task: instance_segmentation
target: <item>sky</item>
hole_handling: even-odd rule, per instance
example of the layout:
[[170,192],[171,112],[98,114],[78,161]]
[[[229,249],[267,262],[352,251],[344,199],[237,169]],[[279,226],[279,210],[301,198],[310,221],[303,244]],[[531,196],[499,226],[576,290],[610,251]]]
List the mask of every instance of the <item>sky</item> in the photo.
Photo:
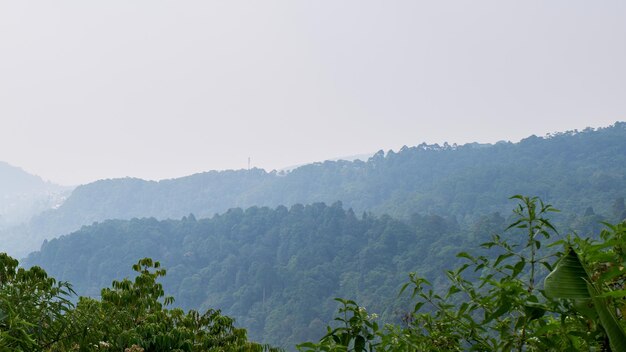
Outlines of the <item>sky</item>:
[[535,134],[603,126],[626,118],[626,1],[557,0],[553,1],[438,1],[353,0],[213,1],[206,0],[0,1],[0,159],[59,184],[71,185],[124,176],[158,179],[178,177],[204,171],[247,168],[249,156],[252,166],[268,170],[344,156],[430,143],[452,143],[514,141]]

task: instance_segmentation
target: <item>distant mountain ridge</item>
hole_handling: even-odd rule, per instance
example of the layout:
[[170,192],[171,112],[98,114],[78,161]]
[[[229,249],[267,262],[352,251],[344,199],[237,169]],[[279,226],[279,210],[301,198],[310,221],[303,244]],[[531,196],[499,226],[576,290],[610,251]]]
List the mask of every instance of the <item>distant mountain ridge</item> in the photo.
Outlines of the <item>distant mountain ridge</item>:
[[34,175],[28,173],[22,169],[11,165],[5,162],[0,161],[0,228],[30,220],[31,217],[47,209],[59,207],[69,192],[70,188],[44,181],[41,177]]
[[427,214],[448,214],[457,217],[460,223],[469,222],[482,214],[493,212],[508,212],[507,197],[517,193],[541,196],[544,200],[558,204],[570,213],[581,213],[589,207],[602,214],[610,214],[614,199],[626,196],[626,123],[618,122],[609,127],[557,133],[544,137],[531,136],[517,143],[501,142],[495,144],[435,145],[422,144],[414,147],[403,147],[397,152],[378,152],[366,161],[327,161],[305,165],[286,173],[269,172],[259,169],[231,171],[211,171],[180,178],[155,182],[129,178],[103,180],[77,187],[63,205],[56,209],[45,212],[32,220],[29,229],[32,238],[51,238],[76,230],[82,226],[107,219],[129,219],[134,217],[179,218],[191,213],[199,217],[208,217],[235,207],[294,205],[318,202],[332,203],[339,200],[357,212],[368,211],[380,214],[385,213],[404,218],[415,212]]
[[[128,178],[98,181],[77,188],[62,206],[34,218],[29,225],[29,234],[43,234],[56,228],[60,235],[72,227],[81,229],[43,243],[41,250],[30,254],[23,263],[41,266],[58,279],[71,281],[79,293],[94,295],[112,279],[130,275],[129,264],[146,255],[161,261],[170,271],[163,285],[178,298],[177,304],[186,308],[218,308],[237,319],[256,339],[286,347],[322,334],[336,307],[333,297],[354,298],[382,316],[380,321],[396,321],[413,307],[402,304],[389,306],[385,300],[396,295],[408,272],[419,272],[436,286],[441,285],[443,267],[461,259],[454,254],[483,242],[505,229],[515,202],[507,199],[513,194],[536,195],[564,211],[550,216],[560,233],[597,234],[602,227],[601,221],[614,222],[626,218],[626,123],[616,123],[610,127],[558,133],[544,137],[531,136],[517,143],[420,145],[387,152],[380,151],[366,161],[329,161],[305,165],[287,173],[267,172],[259,169],[202,173],[159,182]],[[523,241],[522,230],[515,228],[503,234],[515,241]],[[103,220],[117,217],[123,220]]]
[[4,197],[22,193],[30,193],[49,189],[53,184],[44,181],[38,176],[30,174],[18,167],[13,166],[0,160],[0,197],[4,198]]
[[[358,160],[362,161],[366,161],[375,153],[366,153],[362,154],[359,154],[339,157],[327,159],[327,161],[354,161]],[[290,172],[298,168],[310,164],[308,163],[303,163],[301,164],[293,165],[286,167],[280,169],[279,172]]]
[[59,207],[70,193],[71,188],[45,181],[40,177],[29,173],[18,167],[13,166],[5,162],[0,161],[0,252],[8,252],[13,254],[22,255],[33,249],[36,244],[41,242],[40,238],[32,239],[28,238],[27,224],[32,217],[47,210]]

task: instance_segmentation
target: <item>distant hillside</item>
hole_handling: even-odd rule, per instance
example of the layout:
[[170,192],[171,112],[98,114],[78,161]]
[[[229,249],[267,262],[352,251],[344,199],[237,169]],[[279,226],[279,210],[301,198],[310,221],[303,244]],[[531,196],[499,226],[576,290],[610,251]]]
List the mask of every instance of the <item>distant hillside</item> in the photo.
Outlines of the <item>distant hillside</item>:
[[[406,296],[396,299],[401,284],[406,282],[408,272],[417,272],[439,288],[445,281],[444,270],[461,262],[456,253],[472,248],[474,254],[480,254],[479,244],[489,240],[492,234],[501,233],[511,220],[497,213],[483,215],[470,225],[461,227],[453,217],[414,214],[404,222],[387,216],[358,215],[338,202],[330,206],[320,203],[290,207],[234,209],[208,219],[197,219],[192,214],[177,220],[159,221],[153,218],[125,220],[109,220],[84,227],[78,231],[44,243],[40,251],[32,253],[22,264],[26,266],[39,265],[57,279],[71,282],[78,294],[95,296],[114,279],[132,275],[130,268],[139,258],[150,257],[160,261],[169,271],[163,282],[166,292],[176,297],[176,306],[203,310],[214,307],[237,319],[237,325],[249,330],[252,339],[275,345],[292,348],[296,342],[315,339],[323,335],[337,307],[334,297],[354,299],[381,316],[380,323],[389,322],[400,323],[402,315],[413,309]],[[571,223],[581,232],[600,231],[598,221],[606,220],[588,212]],[[524,240],[523,230],[515,229],[502,234],[513,243]],[[515,207],[515,202],[509,201],[509,207]]]
[[17,167],[12,166],[5,162],[0,161],[0,197],[4,198],[4,197],[22,193],[45,190],[49,184],[45,183],[39,176],[32,175]]
[[65,196],[69,195],[70,188],[43,181],[39,176],[32,175],[17,167],[12,166],[4,162],[0,161],[0,228],[30,220],[30,217],[43,211],[60,205],[63,201]]
[[32,175],[19,168],[0,161],[0,252],[4,251],[24,255],[28,250],[32,250],[34,244],[41,241],[40,237],[34,240],[28,238],[27,223],[34,216],[44,211],[60,206],[71,191],[71,188],[58,185],[43,180],[38,176]]
[[179,218],[190,213],[202,218],[235,207],[292,205],[297,203],[332,202],[339,200],[357,212],[368,211],[378,214],[387,213],[404,219],[414,212],[453,215],[461,224],[469,223],[482,214],[494,212],[508,212],[507,197],[513,194],[537,195],[571,213],[582,214],[589,207],[595,212],[611,218],[621,215],[614,204],[626,195],[626,123],[621,122],[605,128],[559,133],[544,137],[531,136],[517,143],[501,142],[494,145],[472,143],[464,145],[421,145],[388,152],[379,151],[367,161],[329,161],[302,166],[290,172],[267,172],[259,169],[200,173],[186,177],[156,182],[130,178],[97,181],[77,188],[62,206],[38,216],[31,221],[29,230],[34,241],[69,233],[83,225],[107,219],[128,219],[134,217]]
[[[362,161],[366,161],[375,154],[373,153],[368,153],[366,154],[362,154],[352,155],[334,158],[328,159],[328,161],[355,161],[357,160]],[[305,163],[301,163],[303,164],[294,165],[282,168],[277,171],[282,172],[290,172],[298,168],[309,164]]]
[[[416,216],[406,223],[388,217],[358,216],[338,203],[331,206],[318,204],[291,207],[234,209],[210,219],[198,219],[190,215],[180,220],[157,221],[153,219],[111,220],[85,227],[76,232],[45,243],[40,252],[33,253],[22,263],[26,266],[39,265],[57,279],[70,281],[79,294],[99,296],[99,288],[108,286],[112,280],[131,275],[130,267],[139,257],[157,258],[169,271],[163,282],[166,292],[177,297],[176,305],[186,308],[220,308],[225,314],[235,317],[238,325],[247,328],[252,339],[293,348],[295,343],[321,336],[337,307],[334,297],[351,297],[392,321],[409,308],[391,304],[409,271],[417,270],[430,277],[437,277],[444,263],[454,262],[450,252],[474,241],[472,231],[466,231],[460,237],[458,224],[437,216]],[[504,220],[501,216],[486,218],[480,229],[502,230]]]
[[[178,299],[177,304],[186,308],[221,308],[250,331],[252,339],[283,346],[318,337],[336,308],[333,297],[355,298],[389,322],[408,310],[402,300],[389,304],[409,271],[417,271],[438,286],[443,267],[451,267],[459,250],[475,246],[505,227],[514,204],[507,198],[514,194],[536,195],[563,211],[552,218],[561,232],[573,229],[582,235],[598,232],[604,219],[612,222],[626,218],[626,122],[605,128],[560,133],[544,137],[531,136],[517,143],[450,145],[421,145],[396,152],[379,152],[365,162],[331,161],[307,165],[286,173],[268,173],[262,170],[211,172],[157,182],[132,179],[103,180],[77,188],[62,206],[32,219],[28,234],[62,234],[87,223],[76,232],[47,242],[24,261],[25,265],[40,265],[56,278],[71,281],[80,294],[98,295],[98,288],[107,286],[112,279],[130,275],[129,268],[138,258],[149,256],[161,261],[170,270],[163,286]],[[103,220],[117,217],[131,220]],[[161,221],[155,218],[183,218]],[[247,207],[246,204],[272,205]]]

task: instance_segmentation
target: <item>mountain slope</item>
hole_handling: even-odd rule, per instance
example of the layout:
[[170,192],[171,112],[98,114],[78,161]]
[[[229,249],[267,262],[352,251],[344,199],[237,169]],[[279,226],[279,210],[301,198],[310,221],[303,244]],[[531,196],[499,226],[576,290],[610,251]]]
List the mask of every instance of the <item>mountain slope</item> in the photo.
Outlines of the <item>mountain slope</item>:
[[56,207],[60,205],[71,188],[54,184],[43,180],[38,176],[30,174],[20,168],[12,166],[7,163],[0,161],[0,225],[10,225],[19,223],[29,219],[32,216],[46,209]]
[[494,145],[472,143],[460,146],[422,144],[415,147],[404,147],[397,152],[378,152],[367,161],[329,161],[302,166],[290,172],[267,172],[259,169],[232,171],[212,171],[175,179],[156,182],[130,178],[99,181],[76,188],[68,199],[57,209],[47,211],[33,218],[28,226],[13,230],[12,240],[21,243],[20,256],[38,248],[43,240],[65,234],[97,221],[108,219],[129,219],[134,217],[179,218],[191,213],[199,217],[206,217],[236,207],[293,205],[319,202],[332,203],[339,200],[358,213],[365,211],[405,218],[414,212],[455,216],[460,224],[470,224],[483,214],[495,212],[508,213],[506,198],[513,194],[536,195],[571,214],[583,214],[588,208],[609,219],[620,218],[619,201],[626,197],[626,123],[620,122],[609,127],[559,133],[545,137],[531,136],[518,143],[501,142]]
[[104,180],[78,187],[61,207],[37,217],[31,222],[31,232],[42,239],[60,235],[77,229],[82,225],[113,218],[128,219],[134,217],[179,218],[190,213],[204,218],[234,207],[293,205],[297,203],[332,202],[339,200],[356,211],[369,211],[405,217],[415,211],[455,215],[460,222],[472,220],[481,214],[497,211],[507,212],[506,200],[509,195],[519,193],[537,195],[573,213],[582,213],[590,205],[598,214],[612,215],[611,205],[617,198],[626,196],[626,123],[617,123],[611,127],[555,134],[544,138],[532,136],[517,143],[502,142],[492,145],[467,144],[462,146],[420,145],[412,148],[404,147],[398,152],[379,152],[367,161],[330,161],[302,166],[288,173],[266,172],[260,169],[201,173],[181,178],[156,182],[133,179]]
[[70,188],[43,181],[39,176],[32,175],[19,168],[0,161],[0,251],[24,255],[29,250],[33,250],[33,244],[41,241],[41,237],[31,240],[27,238],[28,234],[26,223],[34,216],[44,211],[60,206],[72,189]]
[[[318,337],[336,307],[332,297],[354,298],[386,319],[395,319],[408,309],[402,302],[390,307],[384,299],[394,296],[408,271],[417,271],[437,284],[443,267],[453,267],[454,254],[465,247],[473,247],[502,229],[508,221],[499,214],[509,214],[513,204],[506,198],[515,193],[538,195],[564,212],[552,219],[568,226],[557,226],[562,232],[572,228],[582,235],[597,232],[601,220],[617,221],[626,217],[626,124],[620,122],[608,128],[556,134],[545,138],[532,136],[517,143],[498,143],[494,145],[434,146],[423,145],[387,153],[379,152],[366,162],[326,162],[303,166],[289,173],[267,173],[261,170],[210,172],[172,180],[151,182],[135,179],[106,180],[79,187],[61,208],[40,215],[31,222],[31,228],[54,229],[75,227],[107,217],[184,217],[180,220],[136,219],[110,220],[83,227],[75,233],[47,242],[24,262],[28,265],[41,265],[58,279],[71,281],[79,293],[97,295],[97,288],[108,286],[111,279],[129,275],[128,269],[137,259],[148,255],[162,262],[171,271],[164,283],[167,290],[179,298],[178,304],[187,308],[219,308],[238,319],[239,324],[249,329],[253,339],[284,346]],[[297,203],[301,200],[340,199],[355,211],[345,210],[340,203],[284,206],[225,210],[221,208],[250,204]],[[371,212],[396,214],[399,219]],[[200,220],[214,213],[223,214]]]
[[[380,323],[389,322],[400,323],[405,313],[412,310],[408,295],[397,298],[401,284],[406,282],[408,272],[415,272],[429,280],[435,288],[446,291],[444,269],[456,266],[465,259],[454,256],[489,240],[494,233],[502,234],[509,220],[496,213],[482,216],[470,226],[462,227],[451,217],[413,214],[407,221],[401,221],[388,216],[356,215],[338,202],[330,206],[320,203],[290,207],[234,209],[208,219],[197,219],[192,215],[176,220],[158,220],[151,218],[124,220],[109,220],[84,227],[78,231],[44,243],[40,251],[32,253],[21,263],[26,266],[39,265],[58,280],[70,281],[79,295],[99,296],[100,288],[109,286],[111,280],[133,275],[129,267],[140,258],[150,257],[161,262],[169,271],[163,282],[165,291],[177,299],[175,304],[186,309],[220,309],[248,330],[252,339],[292,349],[295,343],[315,339],[323,334],[337,308],[335,297],[354,299],[382,317]],[[525,240],[523,229],[512,229],[502,235],[513,244]],[[603,219],[590,214],[584,219],[591,224]],[[473,255],[489,254],[474,248]]]
[[[79,294],[99,296],[99,288],[108,286],[112,280],[131,275],[129,268],[138,258],[151,257],[161,262],[169,271],[163,282],[166,292],[176,297],[178,306],[197,309],[218,308],[237,319],[237,324],[248,329],[253,339],[292,348],[295,343],[318,337],[336,309],[335,297],[355,298],[387,319],[395,319],[400,312],[410,308],[390,305],[409,271],[418,270],[434,279],[443,262],[451,262],[443,252],[450,240],[456,249],[472,239],[471,231],[461,238],[457,224],[436,216],[414,217],[411,222],[402,222],[388,217],[358,216],[338,203],[330,206],[319,203],[306,206],[296,205],[292,207],[233,209],[209,219],[196,220],[192,215],[179,220],[159,221],[155,219],[110,220],[83,228],[79,231],[45,243],[40,252],[34,252],[22,263],[26,266],[39,265],[57,279],[70,281]],[[485,223],[486,227],[501,229],[504,219],[497,217]]]

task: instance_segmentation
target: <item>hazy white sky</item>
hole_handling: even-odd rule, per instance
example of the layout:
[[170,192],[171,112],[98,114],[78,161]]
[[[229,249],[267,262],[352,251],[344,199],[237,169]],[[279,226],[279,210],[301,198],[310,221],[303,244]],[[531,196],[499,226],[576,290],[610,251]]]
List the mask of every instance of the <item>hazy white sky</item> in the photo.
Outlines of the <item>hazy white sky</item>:
[[0,159],[63,185],[83,183],[102,178],[132,176],[153,179],[170,178],[213,169],[246,168],[249,155],[254,166],[271,169],[340,156],[392,149],[421,143],[517,140],[528,135],[610,124],[626,118],[626,1],[502,1],[407,1],[379,0],[189,1],[185,0],[19,1],[0,0]]

